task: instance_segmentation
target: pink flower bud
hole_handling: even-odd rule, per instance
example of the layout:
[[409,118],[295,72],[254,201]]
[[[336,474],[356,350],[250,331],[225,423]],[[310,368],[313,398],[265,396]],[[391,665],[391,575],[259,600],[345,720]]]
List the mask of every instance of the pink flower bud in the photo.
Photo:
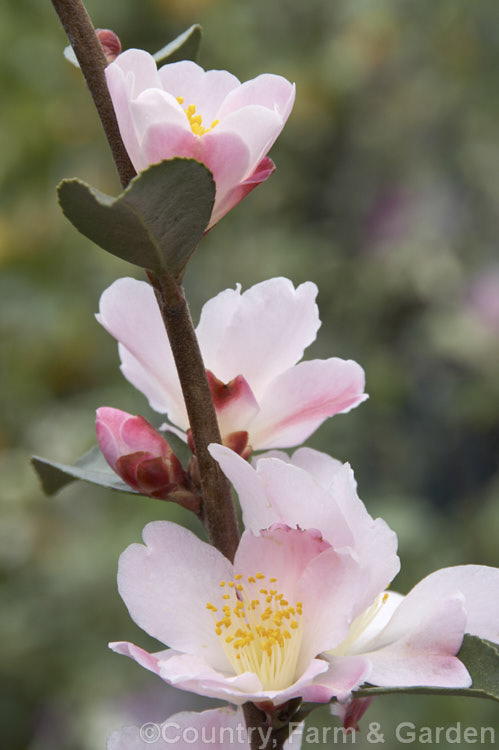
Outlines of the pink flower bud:
[[114,61],[121,52],[121,43],[119,37],[112,30],[106,29],[97,29],[96,33],[107,60],[110,63]]
[[[99,446],[106,460],[113,470],[130,486],[142,494],[162,499],[182,500],[181,504],[186,505],[185,499],[189,493],[186,474],[166,439],[156,431],[152,425],[141,416],[134,416],[120,410],[109,407],[102,407],[97,410],[96,429]],[[172,497],[172,493],[179,493],[179,497]],[[193,502],[188,502],[190,508]]]

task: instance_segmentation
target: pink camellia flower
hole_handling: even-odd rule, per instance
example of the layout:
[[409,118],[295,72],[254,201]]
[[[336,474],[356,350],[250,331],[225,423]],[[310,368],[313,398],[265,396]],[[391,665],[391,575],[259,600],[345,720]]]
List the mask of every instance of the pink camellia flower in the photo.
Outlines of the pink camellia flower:
[[162,499],[174,500],[194,510],[199,510],[199,499],[188,488],[188,480],[182,466],[164,437],[158,433],[150,423],[141,416],[134,416],[115,408],[102,407],[97,410],[96,419],[96,429],[98,444],[106,460],[113,470],[130,486],[142,494]]
[[209,227],[213,225],[260,183],[267,179],[274,170],[274,163],[266,156],[285,124],[294,103],[295,86],[281,76],[265,74],[242,84],[236,77],[226,71],[205,71],[194,62],[184,61],[164,65],[158,70],[153,57],[143,50],[128,49],[106,68],[106,78],[124,144],[136,170],[141,171],[151,164],[176,157],[192,158],[204,163],[213,174],[216,185],[216,199]]
[[[320,322],[316,303],[317,287],[309,281],[296,288],[286,278],[276,278],[255,285],[241,295],[240,287],[223,291],[204,305],[196,331],[210,383],[222,435],[225,443],[236,449],[231,440],[245,432],[245,442],[254,449],[294,446],[301,443],[327,418],[335,414],[348,411],[366,399],[364,372],[355,361],[336,358],[299,362],[305,348],[314,341]],[[152,408],[167,415],[171,423],[184,431],[188,431],[189,423],[171,350],[152,287],[144,282],[126,278],[115,281],[101,296],[98,320],[118,341],[122,372],[131,383],[146,395]]]
[[[113,733],[107,742],[107,750],[145,750],[152,746],[157,750],[166,750],[173,744],[180,750],[189,750],[206,746],[218,750],[231,747],[240,747],[244,750],[250,750],[251,745],[242,710],[226,707],[200,712],[185,712],[177,713],[161,724],[150,723],[140,726],[129,726]],[[302,725],[294,728],[296,734],[284,744],[284,750],[300,750]],[[259,741],[259,746],[263,747],[270,736],[271,728],[259,727],[252,730]]]
[[350,620],[347,634],[335,647],[323,650],[322,657],[330,663],[332,673],[356,668],[362,676],[358,686],[365,680],[374,685],[385,687],[433,686],[453,688],[469,687],[471,680],[466,668],[456,656],[466,632],[499,643],[499,569],[476,565],[467,565],[439,570],[426,577],[405,596],[384,590],[399,568],[394,555],[395,536],[380,519],[373,522],[357,495],[355,481],[350,468],[322,453],[306,448],[298,449],[291,460],[286,454],[275,452],[257,458],[254,468],[232,451],[222,446],[212,445],[210,450],[238,492],[246,528],[256,532],[273,524],[285,524],[299,528],[317,528],[335,550],[351,550],[362,571],[362,586],[349,592],[356,603],[349,611]]

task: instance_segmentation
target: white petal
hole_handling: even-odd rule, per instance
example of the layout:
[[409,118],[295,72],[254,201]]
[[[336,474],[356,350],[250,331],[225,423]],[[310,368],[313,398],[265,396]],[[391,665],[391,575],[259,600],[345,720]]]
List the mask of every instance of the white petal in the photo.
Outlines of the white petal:
[[172,648],[205,658],[215,668],[230,669],[228,662],[215,631],[213,617],[206,607],[209,601],[221,610],[223,603],[220,581],[232,577],[232,567],[228,560],[213,547],[201,541],[191,532],[174,523],[159,521],[146,525],[143,534],[145,545],[134,544],[127,548],[120,558],[118,577],[119,591],[133,618],[145,631]]
[[197,331],[206,366],[223,382],[227,382],[240,374],[244,376],[258,400],[266,384],[297,362],[303,355],[304,349],[315,339],[320,323],[315,299],[317,292],[316,285],[308,281],[295,289],[289,279],[275,278],[255,285],[241,295],[240,288],[224,291],[204,305]]
[[161,413],[167,413],[170,421],[183,429],[187,429],[188,423],[184,402],[170,346],[153,290],[149,284],[129,278],[124,278],[116,281],[102,294],[100,302],[100,312],[96,317],[106,330],[120,342],[119,348],[123,373],[130,382],[147,397],[152,408]]

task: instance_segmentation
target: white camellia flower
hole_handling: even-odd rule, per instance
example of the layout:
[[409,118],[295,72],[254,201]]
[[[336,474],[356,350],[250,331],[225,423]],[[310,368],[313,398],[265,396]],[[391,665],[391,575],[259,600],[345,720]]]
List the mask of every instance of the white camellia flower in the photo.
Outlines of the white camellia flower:
[[[369,526],[367,510],[357,495],[355,482],[350,467],[320,452],[305,448],[298,449],[291,459],[284,453],[275,451],[255,458],[253,467],[225,447],[214,445],[209,449],[237,490],[246,528],[256,533],[274,524],[286,524],[292,527],[317,529],[337,549],[351,548],[366,573],[360,592],[351,592],[358,601],[346,637],[334,647],[326,650],[321,656],[330,663],[333,674],[344,665],[364,667],[364,679],[375,685],[385,687],[431,686],[455,688],[467,687],[472,683],[468,671],[456,656],[466,632],[499,644],[499,569],[481,565],[464,565],[439,570],[427,576],[405,596],[384,590],[398,571],[394,556],[395,536],[379,518]],[[352,538],[340,537],[346,520],[352,531]]]
[[[355,361],[335,358],[299,362],[306,347],[315,340],[320,323],[316,302],[317,286],[309,281],[295,288],[290,280],[283,278],[275,278],[259,283],[242,293],[239,287],[223,291],[204,305],[196,332],[208,376],[222,436],[225,443],[243,453],[249,445],[254,450],[298,445],[310,436],[327,417],[348,411],[366,399],[364,371]],[[116,281],[102,294],[97,319],[118,341],[122,372],[129,381],[147,397],[152,408],[167,415],[171,423],[186,433],[189,424],[174,360],[152,287],[144,282],[125,277]]]

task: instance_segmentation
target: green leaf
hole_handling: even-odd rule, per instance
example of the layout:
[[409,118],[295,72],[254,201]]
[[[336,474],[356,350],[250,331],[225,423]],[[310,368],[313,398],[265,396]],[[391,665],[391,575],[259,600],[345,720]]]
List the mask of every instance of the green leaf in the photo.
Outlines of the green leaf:
[[153,55],[155,60],[159,66],[168,63],[184,60],[189,60],[196,61],[198,56],[199,49],[202,37],[202,26],[195,24]]
[[211,172],[202,164],[192,159],[175,158],[152,166],[135,177],[123,193],[115,199],[76,179],[64,180],[58,187],[59,202],[65,215],[79,231],[105,250],[135,265],[156,272],[166,271],[180,278],[190,257],[196,248],[209,223],[215,196],[215,186]]
[[471,635],[465,635],[462,646],[457,656],[461,660],[468,670],[472,679],[472,685],[468,688],[457,689],[451,688],[418,687],[406,688],[389,688],[369,686],[354,692],[355,697],[373,697],[378,695],[395,694],[446,695],[464,696],[483,698],[499,701],[499,646],[487,640]]
[[109,466],[105,460],[98,446],[95,446],[72,465],[68,465],[55,462],[36,456],[32,457],[31,462],[40,479],[44,492],[48,495],[53,495],[65,486],[77,479],[86,481],[90,483],[115,490],[132,494],[139,494],[119,478]]

